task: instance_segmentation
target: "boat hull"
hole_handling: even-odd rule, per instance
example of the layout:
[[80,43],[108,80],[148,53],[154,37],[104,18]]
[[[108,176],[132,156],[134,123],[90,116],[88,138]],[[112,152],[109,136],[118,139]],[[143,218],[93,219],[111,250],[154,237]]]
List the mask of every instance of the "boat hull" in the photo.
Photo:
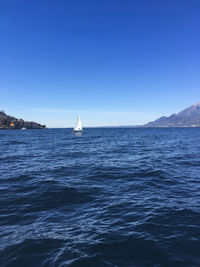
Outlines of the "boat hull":
[[83,131],[73,131],[72,133],[77,136],[81,136],[83,133]]

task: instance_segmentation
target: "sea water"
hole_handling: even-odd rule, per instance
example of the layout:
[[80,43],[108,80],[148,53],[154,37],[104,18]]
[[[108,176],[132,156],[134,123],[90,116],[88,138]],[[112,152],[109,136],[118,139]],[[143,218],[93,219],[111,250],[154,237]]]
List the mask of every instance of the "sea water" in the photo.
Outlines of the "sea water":
[[79,137],[72,134],[72,129],[18,130],[0,130],[0,266],[129,266],[200,266],[200,128],[123,128],[96,129],[84,129],[86,133]]

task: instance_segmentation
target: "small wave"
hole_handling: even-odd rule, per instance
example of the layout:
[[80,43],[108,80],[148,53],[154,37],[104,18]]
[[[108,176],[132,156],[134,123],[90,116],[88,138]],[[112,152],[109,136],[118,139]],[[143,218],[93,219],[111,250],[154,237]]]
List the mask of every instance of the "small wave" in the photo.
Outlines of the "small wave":
[[[21,243],[9,246],[2,251],[0,252],[1,264],[2,267],[11,266],[28,266],[32,267],[39,266],[48,266],[48,262],[52,264],[54,262],[53,258],[55,257],[59,250],[59,248],[64,246],[64,241],[55,239],[38,239],[40,240],[35,239],[36,240],[32,239],[28,240],[25,240]],[[51,255],[51,260],[48,260],[50,255]]]
[[28,142],[22,141],[13,141],[15,140],[8,142],[3,145],[15,145],[28,144]]
[[35,191],[30,191],[25,194],[19,193],[5,200],[5,205],[7,205],[7,207],[12,206],[21,207],[19,208],[27,212],[44,211],[45,211],[58,208],[59,209],[63,207],[63,206],[67,206],[75,204],[79,204],[84,205],[84,203],[90,202],[94,199],[93,198],[89,192],[85,191],[85,193],[82,189],[82,191],[76,189],[72,187],[68,187],[62,188],[56,187],[58,188],[49,188],[45,189],[39,188],[33,190]]
[[[153,241],[135,237],[133,236],[126,238],[121,237],[121,241],[119,236],[115,236],[110,240],[108,238],[107,242],[103,242],[96,245],[94,245],[90,248],[91,254],[94,256],[83,257],[76,261],[71,266],[128,266],[150,266],[163,263],[163,262],[168,263],[170,262],[169,258],[166,252],[161,248]],[[114,237],[116,239],[112,241]]]

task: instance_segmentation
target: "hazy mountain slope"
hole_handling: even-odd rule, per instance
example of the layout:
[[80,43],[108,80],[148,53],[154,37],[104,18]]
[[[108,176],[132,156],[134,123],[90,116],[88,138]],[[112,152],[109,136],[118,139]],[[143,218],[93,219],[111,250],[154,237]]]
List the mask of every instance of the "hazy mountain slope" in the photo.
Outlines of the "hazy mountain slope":
[[154,121],[150,122],[143,126],[148,127],[195,127],[199,126],[200,128],[200,103],[197,103],[193,105],[176,114],[175,113],[168,117],[163,116]]

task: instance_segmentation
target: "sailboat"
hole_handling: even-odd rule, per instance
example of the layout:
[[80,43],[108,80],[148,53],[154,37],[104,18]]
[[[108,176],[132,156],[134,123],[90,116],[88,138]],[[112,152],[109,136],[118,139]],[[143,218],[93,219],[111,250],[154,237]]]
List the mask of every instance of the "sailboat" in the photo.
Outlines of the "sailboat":
[[81,118],[80,120],[80,115],[79,115],[76,122],[75,126],[73,130],[73,133],[80,136],[80,134],[81,136],[83,132]]

